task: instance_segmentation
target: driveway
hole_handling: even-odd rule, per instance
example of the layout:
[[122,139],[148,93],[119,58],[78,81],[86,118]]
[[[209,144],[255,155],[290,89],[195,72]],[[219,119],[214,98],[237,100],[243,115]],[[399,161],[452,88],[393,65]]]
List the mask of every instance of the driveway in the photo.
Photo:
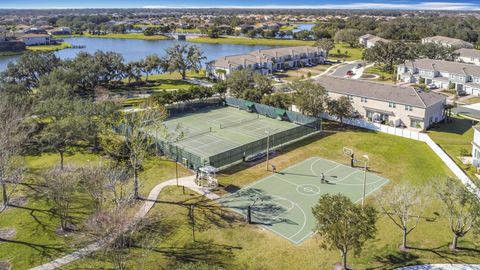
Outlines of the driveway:
[[355,74],[359,72],[359,77],[363,71],[363,65],[357,72],[357,68],[356,68],[359,63],[364,63],[361,61],[352,61],[354,62],[349,62],[337,68],[331,75],[337,77],[342,77],[342,78],[346,76],[347,71],[352,70]]

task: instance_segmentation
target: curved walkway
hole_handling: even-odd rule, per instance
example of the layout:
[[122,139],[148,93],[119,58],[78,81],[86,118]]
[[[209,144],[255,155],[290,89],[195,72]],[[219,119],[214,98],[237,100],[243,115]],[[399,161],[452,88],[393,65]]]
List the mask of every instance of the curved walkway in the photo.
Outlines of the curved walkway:
[[408,267],[397,268],[397,270],[480,270],[480,264],[423,264],[425,265],[406,266]]
[[[33,270],[52,270],[77,260],[103,248],[103,242],[95,242],[81,249],[45,264],[30,269]],[[150,192],[144,203],[135,215],[133,220],[138,220],[144,218],[154,205],[161,191],[166,187],[176,185],[176,179],[172,179],[161,183],[154,187]],[[188,177],[178,178],[179,186],[184,186],[212,200],[218,199],[220,197],[209,190],[209,189],[201,187],[195,184],[195,176],[186,176]]]

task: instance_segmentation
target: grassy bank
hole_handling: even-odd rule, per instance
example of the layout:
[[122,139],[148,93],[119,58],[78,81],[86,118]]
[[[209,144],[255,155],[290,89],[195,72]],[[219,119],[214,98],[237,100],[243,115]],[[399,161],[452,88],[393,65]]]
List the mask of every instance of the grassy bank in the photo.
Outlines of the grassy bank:
[[392,84],[395,80],[395,76],[394,74],[383,71],[381,66],[376,65],[365,69],[364,73],[367,74],[374,74],[379,76],[379,78],[375,80],[385,82],[392,82]]
[[0,57],[4,57],[11,56],[20,55],[24,53],[24,51],[8,51],[4,52],[0,52]]
[[[130,249],[132,256],[130,267],[138,269],[154,269],[161,265],[166,269],[175,269],[181,264],[192,262],[202,262],[209,265],[215,265],[230,269],[289,269],[293,266],[297,269],[331,269],[334,263],[341,261],[337,250],[322,250],[319,246],[319,239],[314,237],[298,246],[256,225],[248,225],[239,217],[190,191],[185,194],[178,188],[172,187],[161,192],[160,201],[148,216],[162,225],[157,236],[149,242],[153,244],[149,249]],[[342,147],[347,146],[352,147],[358,155],[369,154],[371,162],[371,170],[392,180],[391,185],[407,182],[413,185],[423,185],[452,174],[435,154],[424,143],[380,133],[357,129],[348,129],[317,136],[283,149],[271,161],[281,169],[316,155],[343,163],[349,162],[342,155]],[[400,252],[398,248],[401,241],[401,233],[387,217],[381,215],[377,225],[378,231],[376,238],[367,243],[362,253],[357,256],[349,255],[349,264],[356,269],[394,269],[401,266],[425,263],[450,263],[455,262],[480,263],[480,247],[471,234],[461,239],[460,245],[467,248],[455,252],[449,251],[448,246],[451,236],[446,217],[442,215],[438,202],[429,197],[418,226],[408,237],[410,248],[409,252]],[[266,176],[265,163],[260,163],[251,167],[240,165],[222,172],[219,176],[220,184],[224,187],[242,187]],[[101,256],[94,256],[68,265],[65,269],[101,269],[111,267]],[[195,209],[196,223],[196,242],[192,238],[191,227],[188,216],[188,204],[198,204]],[[335,125],[326,124],[325,130],[336,131]]]
[[26,48],[31,51],[42,52],[56,51],[64,49],[69,48],[73,45],[67,42],[61,42],[61,43],[54,45],[45,45],[27,46]]
[[161,35],[146,36],[142,33],[134,33],[116,34],[112,33],[101,35],[95,35],[87,33],[80,35],[59,36],[55,36],[58,38],[77,37],[100,38],[104,38],[123,39],[129,39],[150,40],[164,40],[169,39],[171,38]]
[[329,52],[329,59],[334,60],[338,60],[349,61],[358,60],[362,59],[363,48],[353,48],[348,45],[349,44],[341,43],[335,43],[335,47]]
[[258,38],[236,37],[222,37],[218,38],[202,37],[196,37],[187,40],[191,42],[204,43],[227,44],[252,45],[258,45],[281,46],[297,46],[308,45],[312,45],[315,43],[312,41],[306,41],[286,39],[272,39]]

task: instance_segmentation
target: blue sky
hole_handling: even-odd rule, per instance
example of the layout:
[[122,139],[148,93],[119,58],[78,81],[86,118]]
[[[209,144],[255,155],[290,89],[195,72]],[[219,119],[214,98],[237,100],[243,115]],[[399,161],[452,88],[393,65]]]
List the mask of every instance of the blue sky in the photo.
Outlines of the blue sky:
[[390,1],[372,0],[299,0],[295,1],[287,0],[189,0],[84,0],[0,0],[0,8],[18,8],[22,9],[33,8],[49,9],[68,8],[141,8],[145,7],[150,8],[171,8],[192,7],[196,8],[203,7],[232,8],[239,8],[243,7],[252,8],[303,8],[307,9],[316,8],[328,8],[332,9],[336,8],[357,9],[416,9],[439,10],[480,10],[480,0],[452,0],[448,1],[442,0],[425,0],[421,1],[403,0]]

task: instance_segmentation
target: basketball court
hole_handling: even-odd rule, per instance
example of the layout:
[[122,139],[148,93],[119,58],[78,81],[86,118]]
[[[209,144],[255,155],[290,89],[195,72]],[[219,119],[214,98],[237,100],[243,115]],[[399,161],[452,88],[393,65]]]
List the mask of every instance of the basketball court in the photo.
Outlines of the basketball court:
[[[315,225],[315,221],[311,209],[318,201],[321,195],[329,193],[334,194],[340,193],[350,198],[353,202],[360,203],[363,196],[363,183],[366,178],[366,196],[370,195],[389,182],[389,180],[372,173],[365,173],[363,168],[355,168],[318,157],[312,157],[283,170],[277,173],[273,173],[269,176],[243,188],[238,191],[220,199],[220,203],[237,212],[246,216],[249,204],[251,208],[252,223],[260,225],[267,229],[296,244],[300,244],[312,235]],[[322,184],[321,177],[323,172],[326,182]]]

